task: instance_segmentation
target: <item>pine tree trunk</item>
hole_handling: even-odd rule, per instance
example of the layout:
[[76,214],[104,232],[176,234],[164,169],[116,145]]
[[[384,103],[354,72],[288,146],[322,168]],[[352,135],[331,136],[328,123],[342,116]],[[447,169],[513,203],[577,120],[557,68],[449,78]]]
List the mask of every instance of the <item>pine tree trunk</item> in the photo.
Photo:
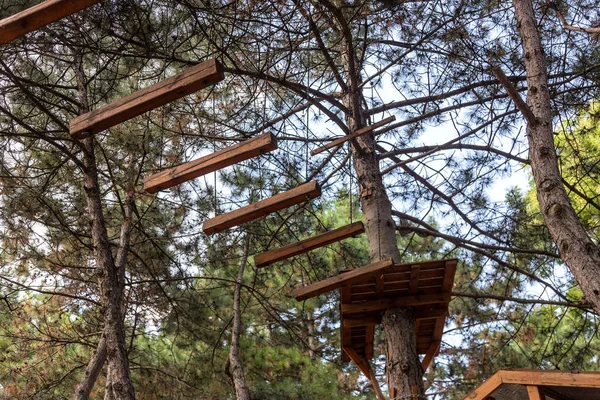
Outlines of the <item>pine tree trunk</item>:
[[[116,400],[134,400],[135,396],[129,368],[125,337],[125,328],[121,308],[124,285],[124,272],[128,249],[131,226],[131,204],[133,200],[133,190],[129,191],[125,210],[126,214],[121,230],[119,249],[116,263],[111,250],[111,244],[109,240],[103,212],[95,154],[94,137],[92,136],[82,142],[84,173],[84,186],[91,225],[91,232],[93,251],[96,267],[101,302],[104,314],[103,339],[106,345],[106,357],[108,361],[107,388],[109,395]],[[77,71],[77,79],[82,113],[89,111],[85,82],[82,57],[79,53],[76,58],[78,62]],[[90,366],[91,363],[96,363],[101,360],[91,359],[87,369],[94,369],[98,366]],[[93,381],[86,384],[93,386]]]
[[234,310],[234,318],[231,343],[229,357],[229,362],[232,372],[232,379],[234,384],[237,400],[251,400],[239,351],[239,342],[242,328],[241,311],[241,292],[244,272],[247,261],[249,250],[249,236],[247,235],[245,239],[243,254],[238,273],[234,295],[234,300],[233,304]]
[[99,341],[96,349],[86,367],[83,378],[77,387],[74,396],[74,400],[85,400],[89,399],[90,394],[106,360],[107,353],[106,342],[103,335],[102,335]]
[[[352,147],[354,167],[359,185],[361,206],[365,219],[365,230],[369,245],[371,263],[390,257],[397,263],[401,263],[401,256],[397,244],[395,223],[392,217],[392,206],[387,194],[379,167],[379,162],[375,149],[375,141],[372,135],[364,135],[356,140],[357,144]],[[397,398],[404,398],[414,395],[424,399],[423,371],[416,350],[416,326],[412,309],[399,307],[385,311],[382,326],[385,333],[386,347],[386,365],[391,366],[407,366],[403,368],[395,367],[387,371],[388,391]],[[347,92],[343,99],[344,105],[351,111],[346,117],[348,131],[353,132],[366,125],[361,106],[363,100],[360,85],[360,63],[355,53],[351,38],[346,35],[341,53],[346,77]],[[342,28],[342,32],[349,30]]]
[[598,247],[592,241],[583,228],[572,206],[562,183],[553,135],[552,114],[545,57],[537,28],[537,24],[531,0],[513,0],[519,30],[522,41],[527,78],[528,90],[527,103],[536,118],[536,123],[527,125],[527,132],[529,143],[529,154],[539,205],[549,232],[560,253],[561,257],[573,273],[584,293],[586,298],[593,306],[596,312],[600,313],[600,253]]

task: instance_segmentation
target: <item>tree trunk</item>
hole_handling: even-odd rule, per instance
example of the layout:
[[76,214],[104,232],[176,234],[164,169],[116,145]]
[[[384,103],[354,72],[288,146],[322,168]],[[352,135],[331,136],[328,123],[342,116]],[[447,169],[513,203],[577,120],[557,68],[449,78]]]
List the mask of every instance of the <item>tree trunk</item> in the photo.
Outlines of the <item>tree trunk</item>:
[[[124,285],[124,273],[131,229],[131,213],[133,198],[133,190],[128,190],[127,197],[127,202],[124,207],[125,212],[124,221],[121,228],[120,241],[116,264],[112,253],[103,212],[95,153],[94,136],[83,140],[84,189],[86,196],[89,217],[91,221],[91,231],[93,251],[96,265],[101,302],[105,316],[104,321],[103,338],[106,345],[106,357],[108,361],[107,389],[115,400],[130,400],[135,398],[134,391],[130,375],[126,347],[124,322],[121,308]],[[85,82],[82,55],[77,54],[77,79],[82,113],[89,111]],[[90,363],[101,361],[92,359]],[[89,364],[87,369],[95,369]],[[93,386],[93,381],[86,384]]]
[[577,280],[587,299],[598,313],[600,313],[600,253],[598,248],[592,241],[583,228],[569,200],[561,179],[553,136],[552,115],[545,58],[537,27],[537,23],[531,0],[513,0],[519,30],[522,41],[528,88],[527,103],[536,118],[535,124],[528,124],[527,131],[529,146],[529,154],[539,205],[549,232],[560,252],[560,256],[570,269]]
[[86,367],[82,381],[80,382],[75,391],[74,400],[85,400],[89,399],[90,394],[106,360],[107,353],[106,350],[106,342],[103,334],[99,341],[96,349],[92,357]]
[[[392,207],[384,185],[375,148],[375,141],[373,135],[364,135],[356,139],[356,144],[352,145],[353,160],[360,191],[361,208],[365,217],[365,230],[369,245],[371,263],[390,257],[397,263],[401,263],[401,256],[397,244],[395,223],[392,217]],[[382,320],[386,343],[386,362],[388,366],[406,366],[406,368],[395,368],[387,371],[388,391],[397,398],[424,398],[423,371],[416,350],[416,326],[412,309],[399,307],[386,311]],[[365,121],[360,104],[364,103],[360,87],[361,67],[355,52],[351,36],[345,34],[344,45],[341,54],[346,80],[347,92],[343,98],[344,105],[351,111],[346,117],[348,132],[353,132],[365,126]],[[340,32],[349,32],[349,27],[341,27]],[[338,21],[343,24],[343,16],[338,13]],[[400,336],[396,336],[396,332],[405,332]],[[406,381],[410,385],[403,385]]]
[[244,272],[247,261],[249,250],[249,236],[246,234],[242,258],[239,269],[234,294],[234,300],[233,304],[234,310],[234,318],[231,343],[229,357],[229,362],[232,372],[232,379],[234,384],[237,400],[250,400],[250,396],[239,352],[239,341],[242,328],[241,311],[241,292]]

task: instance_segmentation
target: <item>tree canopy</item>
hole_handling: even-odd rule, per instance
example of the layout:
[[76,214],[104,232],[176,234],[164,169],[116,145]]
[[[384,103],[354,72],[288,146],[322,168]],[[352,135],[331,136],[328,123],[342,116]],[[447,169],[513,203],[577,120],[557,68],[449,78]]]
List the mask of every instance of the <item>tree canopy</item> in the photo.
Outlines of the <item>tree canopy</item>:
[[[535,24],[527,24],[529,1],[515,0],[513,5],[495,1],[300,1],[106,0],[0,46],[0,73],[0,295],[0,396],[27,398],[134,398],[207,398],[268,398],[279,399],[340,398],[376,398],[376,394],[354,365],[341,362],[337,292],[298,302],[286,296],[292,289],[389,256],[397,263],[456,257],[460,259],[440,354],[425,374],[421,397],[458,399],[500,367],[597,369],[597,329],[600,298],[593,279],[583,279],[579,271],[588,260],[573,259],[573,244],[562,237],[570,210],[553,190],[563,190],[586,237],[579,241],[591,261],[598,257],[598,110],[600,51],[597,42],[598,7],[595,1],[532,2]],[[82,140],[69,136],[69,121],[214,57],[223,67],[225,80]],[[143,190],[144,177],[214,152],[267,131],[278,137],[278,149],[152,195]],[[314,180],[320,184],[322,196],[209,237],[201,231],[203,221]],[[251,256],[360,220],[365,222],[366,234],[263,268],[256,268]],[[385,392],[406,390],[386,358],[384,328],[376,329],[373,366]],[[312,150],[392,116],[396,120],[313,157]],[[31,0],[2,6],[0,17],[8,17],[35,4]],[[530,193],[512,177],[524,171],[534,180]],[[540,37],[536,52],[527,47],[533,31]],[[556,177],[545,162],[556,155]],[[548,72],[541,84],[534,68]],[[423,370],[407,376],[422,381]],[[547,65],[532,65],[536,56]],[[234,384],[244,379],[246,390]]]

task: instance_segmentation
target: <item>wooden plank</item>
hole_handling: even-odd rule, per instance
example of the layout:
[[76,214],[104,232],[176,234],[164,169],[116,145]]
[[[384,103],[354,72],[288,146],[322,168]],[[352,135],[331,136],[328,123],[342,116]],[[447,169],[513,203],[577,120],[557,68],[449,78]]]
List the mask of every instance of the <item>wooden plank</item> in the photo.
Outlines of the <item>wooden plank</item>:
[[416,295],[417,293],[419,282],[420,265],[412,265],[411,268],[410,282],[409,293],[411,295]]
[[513,384],[548,386],[578,387],[591,388],[600,388],[600,372],[563,371],[522,370],[507,370],[502,372],[502,378],[503,382]]
[[7,43],[25,34],[38,29],[88,7],[100,2],[102,0],[46,0],[32,7],[26,9],[18,13],[3,19],[0,22],[0,44]]
[[348,141],[369,133],[370,133],[375,129],[385,125],[396,120],[395,115],[387,118],[369,126],[360,129],[353,133],[354,134],[347,135],[331,141],[331,142],[310,152],[311,156],[314,156],[331,148],[339,146]]
[[296,300],[301,301],[335,289],[343,286],[348,283],[350,283],[354,280],[363,278],[366,275],[377,273],[393,266],[393,260],[390,258],[373,263],[366,266],[349,271],[340,275],[334,276],[318,282],[294,290],[291,294]]
[[368,325],[367,327],[366,325],[365,341],[366,347],[365,352],[367,360],[372,359],[373,357],[374,332],[374,325]]
[[261,267],[307,252],[350,237],[355,236],[364,232],[364,226],[362,222],[357,222],[322,234],[284,246],[280,248],[261,253],[254,257],[254,262],[257,267]]
[[360,318],[342,318],[342,327],[346,328],[357,327],[362,326],[377,325],[381,323],[381,314],[374,314],[370,315]]
[[[343,349],[351,344],[351,327],[345,328],[344,329],[343,324],[340,330],[341,332],[341,348]],[[349,285],[345,285],[340,288],[340,302],[343,303],[349,302],[351,297],[351,291]],[[343,362],[349,362],[350,358],[345,351],[342,351],[342,358]],[[342,321],[344,318],[342,315],[341,317]],[[341,309],[341,304],[339,306]]]
[[541,392],[539,387],[534,385],[529,385],[528,384],[527,389],[529,400],[545,400],[545,397]]
[[207,86],[218,82],[224,79],[224,75],[222,67],[214,58],[189,68],[181,73],[113,102],[98,109],[74,118],[70,123],[70,135],[80,139],[99,132],[175,100],[195,92]]
[[277,139],[270,133],[263,134],[197,159],[172,168],[170,168],[150,176],[144,179],[144,189],[150,193],[155,193],[187,181],[262,154],[277,149]]
[[423,371],[426,371],[428,367],[429,367],[435,356],[441,344],[441,340],[434,340],[429,347],[423,359],[422,364]]
[[344,314],[353,314],[363,312],[379,311],[394,307],[406,307],[430,304],[442,303],[446,300],[443,294],[432,294],[428,295],[410,296],[371,300],[359,303],[349,304],[341,304],[341,312]]
[[447,299],[449,302],[451,295],[450,295],[454,282],[454,277],[456,269],[457,264],[457,260],[449,260],[445,262],[445,269],[443,282],[442,287],[442,291],[447,294]]
[[316,181],[311,181],[295,188],[230,212],[213,218],[208,220],[203,223],[203,231],[208,235],[221,232],[227,229],[258,218],[302,202],[311,199],[318,197],[320,194],[320,188]]

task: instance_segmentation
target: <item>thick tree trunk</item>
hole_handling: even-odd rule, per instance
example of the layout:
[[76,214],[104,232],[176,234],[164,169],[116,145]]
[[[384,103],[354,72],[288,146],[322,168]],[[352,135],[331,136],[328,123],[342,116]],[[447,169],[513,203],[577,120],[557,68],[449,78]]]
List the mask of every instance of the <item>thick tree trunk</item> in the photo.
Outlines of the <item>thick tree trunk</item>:
[[[371,263],[390,257],[397,263],[401,263],[401,256],[397,244],[395,223],[392,217],[392,207],[384,185],[375,148],[375,141],[372,135],[362,135],[353,146],[353,160],[360,191],[361,208],[365,217],[365,230],[369,245]],[[416,350],[415,321],[412,309],[400,308],[387,309],[382,320],[386,343],[386,365],[395,367],[387,370],[388,390],[396,398],[424,398],[423,371]],[[361,106],[363,100],[360,87],[361,73],[360,64],[355,54],[351,36],[345,35],[344,47],[341,52],[346,79],[347,92],[344,98],[344,105],[351,111],[346,117],[348,131],[353,132],[366,125]],[[349,27],[342,27],[340,32],[349,32]],[[338,20],[343,24],[343,18],[338,13]],[[399,331],[402,335],[396,336]]]
[[386,341],[386,368],[388,384],[390,388],[390,395],[391,399],[403,398],[408,394],[414,395],[419,393],[418,389],[422,385],[422,374],[412,373],[410,371],[421,371],[422,367],[417,352],[414,310],[407,308],[393,308],[385,311],[382,318],[382,325],[384,329]]
[[545,58],[537,27],[537,23],[531,0],[513,0],[519,32],[522,40],[527,76],[528,90],[527,103],[536,118],[536,123],[528,124],[527,131],[529,143],[529,155],[538,199],[545,223],[553,240],[558,247],[560,255],[575,276],[587,299],[593,306],[596,312],[600,313],[600,251],[584,230],[570,202],[562,182],[553,137],[552,114]]
[[243,254],[238,273],[234,295],[234,300],[233,304],[234,310],[234,317],[231,342],[229,357],[229,364],[231,368],[232,379],[234,384],[237,400],[250,400],[250,396],[239,351],[239,341],[242,328],[241,312],[241,292],[243,281],[243,275],[247,262],[249,250],[249,236],[247,235],[245,239]]

